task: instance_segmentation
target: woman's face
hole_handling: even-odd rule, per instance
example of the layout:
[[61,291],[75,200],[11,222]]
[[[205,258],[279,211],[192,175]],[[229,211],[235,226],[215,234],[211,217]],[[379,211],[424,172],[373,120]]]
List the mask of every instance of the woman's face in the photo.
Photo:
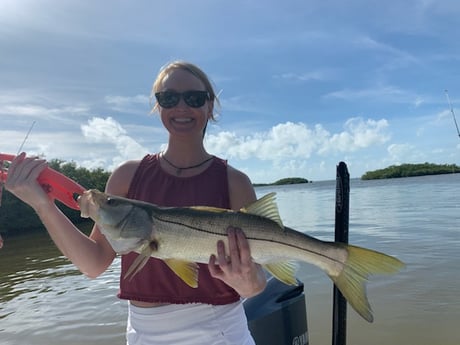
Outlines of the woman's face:
[[[182,138],[198,136],[201,139],[208,120],[212,113],[212,102],[207,100],[203,106],[198,108],[194,108],[187,105],[181,96],[179,102],[176,106],[169,108],[164,108],[159,105],[159,111],[162,122],[165,127],[169,132],[171,136],[182,137]],[[158,91],[174,91],[180,93],[187,91],[206,91],[204,83],[199,79],[188,71],[180,69],[175,69],[168,73],[164,78]]]

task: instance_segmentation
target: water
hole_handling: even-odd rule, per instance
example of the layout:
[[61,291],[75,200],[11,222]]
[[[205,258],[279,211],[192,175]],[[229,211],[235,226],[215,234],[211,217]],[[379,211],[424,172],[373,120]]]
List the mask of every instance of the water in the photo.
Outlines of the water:
[[[398,256],[408,267],[400,274],[389,277],[372,277],[368,287],[368,293],[374,312],[375,320],[373,324],[366,323],[349,307],[347,335],[348,344],[357,345],[372,344],[459,345],[460,295],[460,174],[375,181],[351,180],[350,207],[350,242]],[[6,239],[5,246],[0,252],[0,343],[4,345],[29,344],[39,345],[70,344],[93,344],[97,345],[124,344],[126,313],[126,302],[117,299],[119,268],[119,259],[99,278],[92,280],[81,275],[56,249],[46,233]],[[333,240],[335,196],[335,181],[296,186],[262,187],[257,189],[258,197],[270,191],[276,191],[281,216],[285,224],[324,240]],[[301,265],[298,276],[305,284],[310,344],[331,344],[332,283],[321,271],[309,265]]]

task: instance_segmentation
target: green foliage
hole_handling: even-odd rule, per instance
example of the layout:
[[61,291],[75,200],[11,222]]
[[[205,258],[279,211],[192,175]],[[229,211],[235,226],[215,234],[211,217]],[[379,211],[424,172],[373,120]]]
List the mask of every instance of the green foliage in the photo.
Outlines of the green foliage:
[[410,177],[414,176],[435,175],[441,174],[460,173],[460,167],[454,164],[446,164],[442,165],[430,163],[425,163],[421,164],[411,164],[393,165],[386,168],[373,171],[366,172],[361,178],[362,180],[383,179],[391,178]]
[[293,177],[291,178],[284,178],[277,181],[272,184],[276,185],[280,185],[293,184],[307,183],[310,182],[306,179],[298,177]]
[[285,178],[278,180],[275,182],[267,184],[254,184],[254,186],[260,186],[279,185],[296,184],[305,183],[309,183],[309,181],[307,179],[298,177],[292,177],[290,178]]
[[[44,228],[41,221],[32,208],[4,189],[0,211],[0,232],[7,233],[14,233],[30,231]],[[62,173],[77,182],[81,185],[88,189],[93,188],[104,190],[110,173],[100,168],[91,170],[81,167],[77,167],[74,162],[65,162],[61,160],[54,159],[48,162],[51,168]],[[60,208],[67,217],[75,224],[87,222],[87,220],[80,217],[80,212],[69,208],[61,203],[57,202]]]

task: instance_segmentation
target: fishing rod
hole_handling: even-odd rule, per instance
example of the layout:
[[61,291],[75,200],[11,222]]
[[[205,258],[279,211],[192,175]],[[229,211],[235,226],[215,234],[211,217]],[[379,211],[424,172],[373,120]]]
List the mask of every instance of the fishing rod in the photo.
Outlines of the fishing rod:
[[454,110],[451,103],[448,92],[447,88],[445,91],[448,102],[450,109],[456,128],[458,136],[460,137],[460,132],[456,119],[455,115]]
[[[24,138],[23,142],[22,142],[16,155],[19,155],[33,128],[36,122],[37,121],[33,121],[31,125]],[[2,160],[0,160],[0,175],[4,173],[4,167],[5,169],[4,163],[6,163]],[[1,205],[3,189],[3,183],[1,183],[2,179],[0,179],[0,207]]]
[[19,155],[22,149],[30,134],[36,122],[37,121],[33,121],[22,143],[21,144],[17,153],[17,155]]

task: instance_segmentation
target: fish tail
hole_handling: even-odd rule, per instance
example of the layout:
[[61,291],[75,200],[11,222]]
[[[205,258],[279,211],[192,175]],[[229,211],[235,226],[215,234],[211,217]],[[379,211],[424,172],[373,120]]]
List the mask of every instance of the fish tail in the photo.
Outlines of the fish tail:
[[404,263],[395,258],[379,252],[355,246],[345,246],[348,255],[343,268],[338,276],[330,276],[338,288],[356,312],[369,322],[373,322],[373,317],[371,308],[366,293],[366,283],[370,275],[377,274],[391,274],[395,273],[404,267]]

